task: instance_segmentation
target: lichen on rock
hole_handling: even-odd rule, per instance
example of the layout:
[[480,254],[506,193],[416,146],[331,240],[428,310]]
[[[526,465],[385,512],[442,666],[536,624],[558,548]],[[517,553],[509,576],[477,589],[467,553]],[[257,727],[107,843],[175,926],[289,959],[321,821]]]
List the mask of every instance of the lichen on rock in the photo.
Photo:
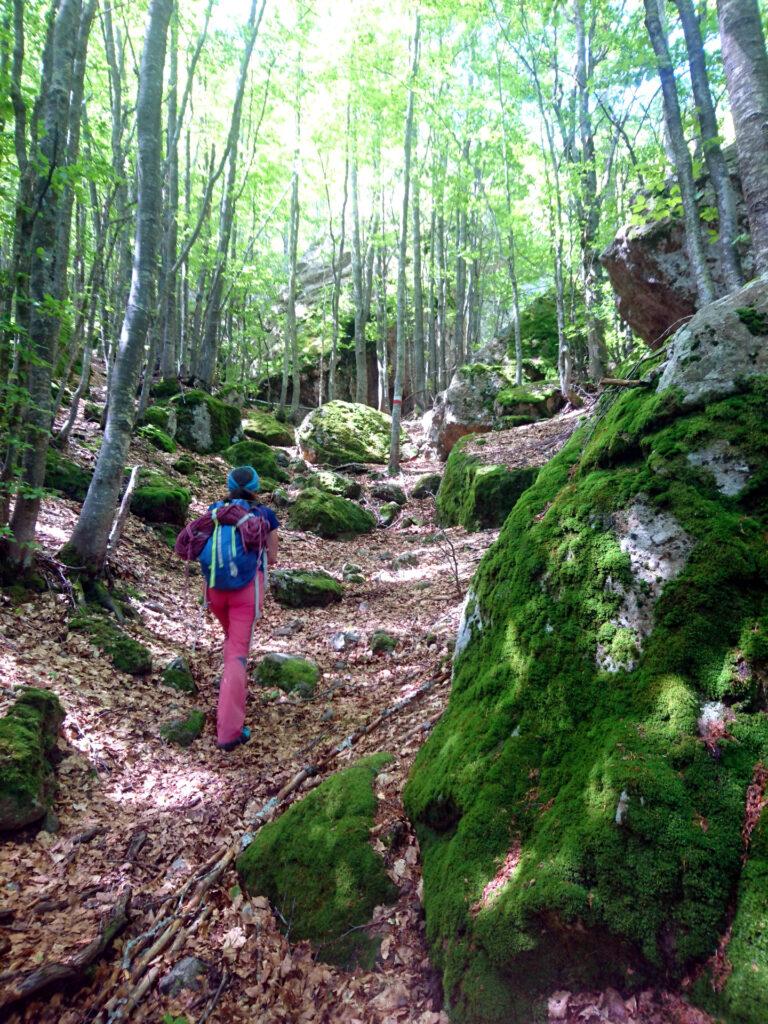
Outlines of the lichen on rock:
[[[546,1013],[546,996],[556,989],[612,986],[626,992],[661,980],[670,985],[713,953],[728,922],[733,893],[741,880],[735,922],[744,922],[728,952],[734,971],[716,1003],[741,1024],[757,1024],[763,1010],[754,992],[768,961],[757,934],[765,860],[758,841],[742,871],[742,830],[746,793],[755,765],[768,759],[765,680],[768,669],[768,555],[763,537],[768,526],[768,385],[755,373],[745,345],[741,372],[725,397],[718,385],[705,408],[686,399],[701,388],[684,365],[685,389],[629,390],[574,436],[519,499],[475,576],[463,631],[448,709],[417,757],[404,797],[422,848],[427,932],[434,960],[441,970],[452,1020],[466,1024],[527,1024]],[[734,495],[723,494],[711,472],[690,462],[688,454],[721,443],[752,473]],[[734,714],[714,745],[698,733],[703,704],[720,700]],[[729,302],[702,311],[715,333],[717,307],[730,323]],[[614,665],[595,660],[599,645],[611,645]],[[510,851],[519,849],[513,872],[503,873]],[[637,619],[630,618],[630,594],[638,602]],[[709,364],[700,362],[706,390]]]
[[240,409],[233,405],[227,404],[201,390],[190,390],[174,396],[171,400],[170,406],[175,411],[177,420],[175,436],[175,440],[184,447],[203,454],[220,452],[238,440],[242,434]]

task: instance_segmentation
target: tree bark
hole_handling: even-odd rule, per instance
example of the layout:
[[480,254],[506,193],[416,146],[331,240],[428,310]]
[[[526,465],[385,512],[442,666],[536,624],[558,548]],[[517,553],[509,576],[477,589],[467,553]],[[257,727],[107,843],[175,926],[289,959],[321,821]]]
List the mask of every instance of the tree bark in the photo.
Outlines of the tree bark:
[[717,4],[723,59],[732,114],[734,122],[742,184],[748,216],[756,265],[759,273],[768,273],[768,59],[758,0],[717,0]]
[[[178,229],[179,179],[178,139],[178,11],[174,11],[171,21],[170,57],[166,141],[166,192],[164,208],[163,266],[160,292],[162,299],[160,314],[160,329],[162,333],[162,348],[160,362],[161,377],[167,381],[177,376],[177,359],[180,346],[178,325],[177,286],[177,273],[174,267],[177,257]],[[147,370],[151,377],[153,367],[148,366]]]
[[136,241],[130,292],[113,372],[108,416],[102,446],[81,513],[68,546],[67,559],[95,573],[103,569],[109,535],[122,482],[134,419],[134,398],[148,331],[152,284],[156,269],[158,222],[160,206],[161,152],[161,112],[164,68],[168,27],[174,0],[151,0],[140,70],[136,110],[139,184],[136,220]]
[[412,59],[404,136],[403,191],[399,246],[397,299],[397,332],[395,373],[389,462],[388,471],[390,475],[398,475],[400,466],[400,435],[402,400],[402,386],[405,355],[406,271],[411,154],[414,116],[415,81],[418,73],[421,19],[417,13],[412,41]]
[[363,279],[363,262],[360,223],[359,200],[357,140],[357,132],[354,128],[352,140],[351,186],[352,200],[352,264],[354,319],[355,365],[355,402],[365,404],[367,400],[367,367],[364,314]]
[[684,133],[673,65],[669,51],[665,28],[662,24],[657,0],[644,0],[645,10],[645,22],[656,58],[661,85],[666,126],[671,144],[677,178],[682,198],[688,252],[697,286],[698,297],[702,306],[715,300],[715,291],[708,264],[700,217],[696,201],[696,193],[691,160]]
[[418,174],[413,179],[413,198],[412,203],[413,225],[413,288],[414,320],[413,335],[415,391],[414,399],[416,408],[422,411],[425,407],[426,385],[424,327],[423,289],[422,280],[420,192]]

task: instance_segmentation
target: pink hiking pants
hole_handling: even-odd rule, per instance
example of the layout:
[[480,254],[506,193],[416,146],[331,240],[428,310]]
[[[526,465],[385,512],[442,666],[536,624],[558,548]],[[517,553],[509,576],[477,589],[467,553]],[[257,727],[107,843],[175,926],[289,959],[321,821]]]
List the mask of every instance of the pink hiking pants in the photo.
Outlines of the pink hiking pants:
[[[255,582],[253,581],[244,587],[233,590],[209,588],[207,594],[209,607],[221,624],[225,633],[224,652],[224,667],[220,685],[217,718],[217,738],[220,745],[239,739],[245,721],[247,688],[247,662],[255,616]],[[261,603],[263,607],[263,585],[260,589]]]

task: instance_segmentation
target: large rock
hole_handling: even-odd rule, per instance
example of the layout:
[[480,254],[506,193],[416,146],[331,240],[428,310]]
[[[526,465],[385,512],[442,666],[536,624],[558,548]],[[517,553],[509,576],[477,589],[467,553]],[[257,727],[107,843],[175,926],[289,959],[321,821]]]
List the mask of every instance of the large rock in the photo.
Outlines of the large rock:
[[370,832],[373,827],[377,804],[373,789],[376,776],[392,758],[387,754],[375,754],[335,774],[285,811],[277,820],[262,827],[237,862],[238,871],[250,895],[264,894],[291,923],[291,939],[311,942],[320,960],[350,968],[357,965],[372,968],[379,943],[362,927],[371,920],[375,907],[393,903],[398,893],[385,872],[383,861],[372,849]]
[[46,690],[26,688],[0,721],[0,830],[9,830],[22,827],[43,817],[50,807],[54,789],[54,778],[50,760],[64,716],[64,711],[56,695]]
[[[171,401],[171,405],[176,414],[175,440],[185,447],[203,454],[219,452],[239,440],[242,435],[241,412],[238,407],[225,403],[201,390],[190,390],[174,396]],[[169,426],[166,431],[171,432]]]
[[243,440],[227,448],[224,454],[230,465],[234,467],[248,465],[256,469],[262,479],[261,490],[271,490],[276,482],[285,482],[289,481],[289,475],[278,463],[276,453],[272,447],[260,441],[252,440]]
[[343,586],[329,574],[321,570],[272,570],[269,575],[271,590],[275,598],[281,605],[292,608],[311,607],[323,607],[341,600],[343,593]]
[[295,442],[295,429],[291,426],[278,420],[269,413],[253,410],[249,410],[242,425],[244,434],[246,438],[259,441],[271,445],[286,447],[292,447]]
[[153,524],[168,524],[180,527],[184,527],[191,498],[189,491],[161,475],[144,472],[131,498],[130,508],[132,513],[146,522]]
[[354,502],[330,493],[309,488],[302,492],[289,511],[289,525],[294,529],[312,532],[321,537],[332,539],[370,532],[376,526],[376,521],[370,513]]
[[[436,396],[429,429],[429,440],[444,460],[459,438],[471,433],[483,433],[505,426],[512,426],[549,417],[560,409],[564,401],[556,383],[544,381],[514,386],[514,371],[504,364],[488,365],[478,363],[465,365],[458,368],[447,390]],[[507,420],[513,416],[513,423]]]
[[[698,310],[699,304],[693,268],[686,246],[684,221],[680,213],[622,227],[600,257],[616,294],[619,313],[637,335],[654,349]],[[706,175],[699,180],[699,209],[708,216],[703,224],[707,262],[718,294],[727,291],[717,239],[717,221],[710,218],[716,203]],[[749,228],[734,159],[731,180],[736,192],[741,238],[749,238]],[[747,245],[742,243],[739,247],[746,279],[755,273],[754,263]]]
[[308,414],[297,431],[297,439],[303,456],[308,462],[339,466],[352,462],[375,463],[384,464],[388,458],[391,427],[391,418],[371,407],[350,402],[332,401]]
[[[452,1021],[463,1024],[522,1024],[546,1018],[546,999],[555,990],[615,987],[626,993],[661,982],[666,988],[699,971],[696,992],[728,1024],[757,1024],[765,1019],[768,958],[764,934],[768,847],[762,822],[745,854],[744,822],[756,823],[755,801],[765,789],[768,748],[765,684],[768,673],[768,502],[768,399],[763,366],[735,325],[734,309],[762,310],[760,291],[753,286],[701,313],[692,329],[676,336],[666,387],[625,390],[601,418],[577,432],[518,501],[475,575],[457,643],[450,705],[417,758],[405,794],[406,809],[417,827],[422,853],[427,933],[434,961],[442,971]],[[729,360],[733,386],[712,385],[707,358],[686,361],[691,332],[725,347],[741,338],[741,362]],[[708,962],[733,918],[733,934],[724,954],[734,970],[715,995]],[[725,447],[743,471],[723,481],[720,463],[688,456]],[[691,394],[710,396],[707,406],[688,402]],[[712,707],[723,710],[713,727]]]

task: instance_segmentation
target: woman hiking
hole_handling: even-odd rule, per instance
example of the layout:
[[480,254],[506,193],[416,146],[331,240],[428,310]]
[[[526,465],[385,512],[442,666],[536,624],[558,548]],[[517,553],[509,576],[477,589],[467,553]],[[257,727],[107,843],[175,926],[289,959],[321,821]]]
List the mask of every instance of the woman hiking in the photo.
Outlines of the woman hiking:
[[205,602],[219,621],[224,631],[224,667],[220,685],[217,718],[217,747],[229,752],[250,739],[250,730],[244,726],[247,690],[247,661],[255,620],[261,616],[266,585],[267,567],[275,562],[278,549],[278,519],[270,509],[258,503],[259,475],[252,466],[234,468],[227,477],[228,497],[209,506],[207,514],[187,526],[177,537],[175,551],[187,560],[198,558],[205,581]]

